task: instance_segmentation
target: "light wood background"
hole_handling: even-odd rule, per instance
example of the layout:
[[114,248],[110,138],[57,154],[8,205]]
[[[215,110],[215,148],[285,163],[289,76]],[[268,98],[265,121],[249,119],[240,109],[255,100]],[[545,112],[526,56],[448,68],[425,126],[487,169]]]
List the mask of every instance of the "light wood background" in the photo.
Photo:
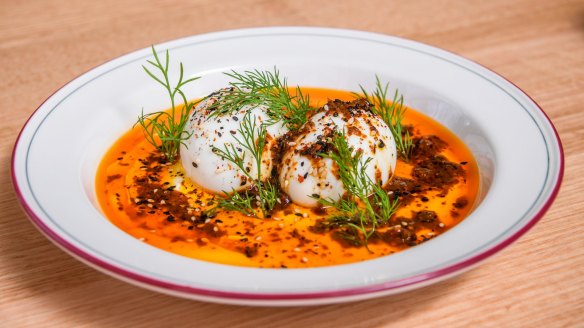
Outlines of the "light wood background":
[[[455,327],[584,327],[584,157],[584,1],[517,0],[465,1],[326,1],[314,0],[276,1],[258,0],[224,1],[201,0],[195,1],[110,0],[98,1],[40,1],[0,0],[0,261],[0,327],[36,326],[96,327],[148,326],[245,327],[386,327],[450,326]],[[541,222],[515,244],[474,270],[448,281],[403,294],[350,304],[302,308],[259,308],[217,305],[175,298],[144,290],[111,278],[80,263],[54,246],[35,229],[18,206],[10,183],[9,166],[12,147],[22,125],[41,102],[68,81],[99,64],[136,49],[183,36],[235,28],[277,25],[301,25],[351,28],[396,35],[431,44],[462,55],[490,68],[514,82],[535,99],[552,119],[561,135],[566,155],[566,170],[563,186],[555,203]]]

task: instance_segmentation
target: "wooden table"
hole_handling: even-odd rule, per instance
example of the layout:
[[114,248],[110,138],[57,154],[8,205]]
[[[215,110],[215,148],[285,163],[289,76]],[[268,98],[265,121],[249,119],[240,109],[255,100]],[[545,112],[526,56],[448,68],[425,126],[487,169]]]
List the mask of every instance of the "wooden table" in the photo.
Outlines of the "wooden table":
[[[551,327],[584,326],[584,199],[581,195],[584,184],[584,1],[508,0],[478,1],[322,1],[318,0],[274,1],[246,0],[221,2],[209,0],[190,1],[110,0],[81,2],[0,0],[0,169],[0,309],[0,326],[146,326],[251,327],[274,326],[297,327],[346,326],[362,327],[393,326],[462,326]],[[26,120],[40,103],[63,84],[95,66],[120,55],[151,44],[194,34],[246,27],[296,25],[340,27],[397,35],[437,46],[479,62],[513,81],[535,99],[552,119],[561,135],[566,155],[566,170],[563,186],[555,203],[539,224],[512,246],[478,268],[451,280],[407,293],[357,303],[305,308],[256,308],[208,304],[166,296],[135,287],[98,272],[73,259],[53,245],[34,228],[19,207],[10,184],[10,157],[15,138]]]

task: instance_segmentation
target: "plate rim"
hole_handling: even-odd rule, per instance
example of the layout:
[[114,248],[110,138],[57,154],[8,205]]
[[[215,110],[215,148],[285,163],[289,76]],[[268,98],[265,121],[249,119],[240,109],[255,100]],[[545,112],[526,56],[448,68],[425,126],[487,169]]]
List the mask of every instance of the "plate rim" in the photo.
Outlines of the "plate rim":
[[553,131],[552,140],[557,143],[559,156],[558,163],[557,179],[548,197],[542,204],[541,208],[517,231],[495,245],[464,260],[433,271],[371,285],[324,291],[292,293],[232,292],[188,286],[161,280],[117,266],[88,253],[69,242],[54,231],[37,215],[28,203],[18,183],[15,171],[16,161],[15,156],[23,134],[32,119],[43,106],[50,99],[61,90],[82,76],[105,64],[110,63],[128,55],[144,49],[140,48],[111,59],[92,68],[78,75],[53,92],[34,110],[24,124],[17,137],[13,148],[10,168],[13,187],[20,205],[31,221],[49,240],[74,257],[89,265],[102,271],[135,284],[145,285],[154,289],[192,298],[203,297],[208,297],[234,301],[288,301],[311,300],[316,301],[324,299],[331,301],[342,297],[363,296],[378,293],[395,293],[402,289],[423,283],[427,284],[465,271],[482,261],[497,253],[508,246],[528,231],[542,218],[554,201],[559,191],[564,175],[565,160],[563,146],[556,128],[551,120],[538,103],[516,84],[485,66],[453,52],[420,42],[389,35],[349,29],[344,29],[313,27],[265,27],[261,28],[234,29],[188,36],[163,42],[157,45],[165,45],[194,37],[205,37],[210,38],[223,34],[244,34],[262,32],[284,31],[291,32],[295,30],[305,33],[315,32],[344,33],[355,33],[376,38],[393,38],[420,46],[429,47],[449,54],[478,66],[486,70],[507,82],[533,103],[543,116]]

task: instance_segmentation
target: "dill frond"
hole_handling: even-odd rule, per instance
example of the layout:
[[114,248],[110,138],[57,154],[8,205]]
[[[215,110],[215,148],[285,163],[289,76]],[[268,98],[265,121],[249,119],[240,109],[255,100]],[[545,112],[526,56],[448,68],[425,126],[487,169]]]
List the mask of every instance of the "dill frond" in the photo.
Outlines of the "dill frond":
[[[230,193],[225,192],[226,198],[219,202],[218,206],[227,209],[239,211],[247,215],[251,215],[256,212],[253,209],[255,204],[264,218],[268,217],[275,206],[278,198],[278,188],[268,180],[262,181],[264,177],[262,176],[261,167],[264,149],[266,145],[266,138],[267,132],[265,124],[258,124],[255,115],[252,120],[252,113],[246,113],[238,130],[240,137],[233,136],[235,142],[230,144],[226,144],[223,149],[214,147],[213,152],[236,165],[240,170],[253,184],[257,191],[256,197],[248,191],[242,192],[238,192],[234,190]],[[255,163],[256,171],[252,172],[246,165],[245,156],[245,152],[240,154],[237,150],[235,144],[250,152]]]
[[[372,158],[363,159],[362,152],[356,151],[348,145],[346,136],[344,131],[334,133],[332,140],[334,150],[326,154],[320,154],[321,157],[332,159],[339,166],[339,175],[347,194],[336,201],[332,199],[318,199],[325,206],[331,206],[337,211],[328,221],[339,227],[344,227],[359,232],[363,240],[362,244],[367,245],[368,240],[374,233],[378,225],[387,222],[395,213],[399,206],[398,200],[390,197],[386,191],[377,184],[366,174],[366,170]],[[357,239],[352,241],[356,243]]]
[[290,92],[286,78],[281,78],[278,70],[275,67],[273,72],[254,70],[241,73],[234,71],[223,73],[235,80],[229,83],[232,89],[224,94],[216,103],[212,105],[213,111],[212,116],[230,114],[239,110],[244,106],[258,106],[263,105],[268,107],[267,111],[271,120],[267,122],[267,125],[283,122],[285,126],[292,130],[298,130],[307,120],[308,114],[311,110],[309,96],[302,93],[300,87],[296,86],[296,94],[293,96]]
[[379,76],[376,75],[376,88],[374,92],[370,94],[360,85],[362,95],[358,94],[354,94],[358,97],[364,97],[373,107],[373,111],[383,119],[389,127],[396,143],[397,152],[399,157],[406,161],[409,161],[411,154],[413,142],[408,130],[403,128],[402,121],[407,108],[403,106],[403,95],[399,94],[398,90],[395,91],[392,102],[387,100],[387,95],[389,86],[389,82],[382,86]]
[[[147,60],[147,63],[151,65],[155,70],[151,71],[147,66],[143,65],[143,69],[151,78],[164,87],[168,94],[171,104],[171,108],[170,113],[166,112],[157,112],[146,114],[142,111],[136,123],[142,126],[147,141],[163,153],[168,161],[174,162],[178,156],[180,145],[192,135],[185,130],[191,110],[196,103],[188,101],[184,93],[181,89],[186,85],[200,78],[201,77],[195,77],[184,79],[184,71],[183,64],[179,62],[179,77],[175,86],[172,87],[169,76],[169,64],[170,60],[168,50],[166,50],[164,64],[160,59],[153,45],[152,52],[155,60]],[[178,109],[175,102],[177,98],[183,102]],[[161,76],[154,74],[158,70]]]

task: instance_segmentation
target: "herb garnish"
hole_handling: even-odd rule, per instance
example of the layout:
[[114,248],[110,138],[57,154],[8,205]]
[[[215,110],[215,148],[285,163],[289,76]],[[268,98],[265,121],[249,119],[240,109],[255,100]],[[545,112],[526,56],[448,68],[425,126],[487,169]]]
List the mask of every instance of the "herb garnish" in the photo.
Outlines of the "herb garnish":
[[233,144],[226,144],[223,150],[213,146],[213,152],[225,159],[235,164],[246,177],[253,183],[254,193],[250,190],[239,192],[234,190],[230,193],[224,191],[226,198],[219,201],[217,207],[241,212],[247,215],[256,215],[255,208],[259,208],[263,218],[268,217],[276,204],[278,200],[278,187],[268,180],[263,181],[262,170],[261,165],[266,142],[267,131],[264,123],[257,124],[256,116],[252,116],[251,112],[247,112],[244,117],[237,131],[241,136],[232,135],[238,145],[252,154],[253,159],[256,169],[253,173],[250,167],[246,167],[245,156],[245,152],[238,152],[237,147]]
[[371,95],[360,85],[363,95],[355,94],[358,97],[363,97],[373,106],[372,111],[381,117],[389,127],[396,143],[397,152],[399,157],[406,161],[409,161],[412,149],[412,139],[407,129],[404,130],[402,122],[406,109],[403,105],[403,96],[396,90],[392,102],[387,102],[387,95],[389,83],[386,83],[384,87],[376,74],[376,89]]
[[383,188],[372,180],[366,173],[367,168],[373,158],[364,159],[361,151],[356,151],[348,145],[346,136],[344,132],[335,132],[332,138],[333,151],[325,154],[318,154],[324,158],[330,158],[338,165],[340,178],[347,193],[337,201],[329,198],[325,199],[316,198],[324,205],[333,207],[336,211],[328,220],[330,225],[349,229],[350,232],[358,232],[361,234],[347,233],[343,236],[356,245],[367,245],[368,240],[374,233],[379,224],[386,223],[397,210],[399,200],[391,197]]
[[[179,147],[193,134],[186,131],[185,127],[188,121],[189,114],[196,102],[189,102],[181,88],[187,84],[200,78],[201,77],[194,77],[183,80],[184,76],[183,64],[180,62],[180,69],[179,78],[175,86],[172,86],[168,75],[169,71],[169,53],[167,49],[164,64],[161,61],[153,45],[152,52],[156,61],[146,60],[151,65],[162,73],[162,77],[158,77],[145,66],[142,66],[145,72],[153,79],[164,87],[168,93],[171,103],[171,112],[161,111],[148,114],[144,114],[143,110],[136,123],[143,127],[146,140],[164,154],[164,155],[169,162],[174,162],[178,155]],[[174,102],[178,95],[183,102],[182,107],[178,109],[178,120],[176,116],[177,109]]]
[[225,92],[216,103],[212,104],[212,116],[230,114],[239,110],[245,105],[255,106],[264,105],[268,107],[267,111],[271,120],[265,123],[269,125],[279,122],[283,122],[290,130],[298,130],[307,120],[308,113],[311,111],[309,96],[302,93],[300,87],[296,85],[296,95],[292,96],[288,87],[286,78],[281,78],[278,70],[275,67],[273,72],[256,70],[252,71],[245,71],[241,73],[234,71],[223,73],[236,80],[228,84],[233,88]]

